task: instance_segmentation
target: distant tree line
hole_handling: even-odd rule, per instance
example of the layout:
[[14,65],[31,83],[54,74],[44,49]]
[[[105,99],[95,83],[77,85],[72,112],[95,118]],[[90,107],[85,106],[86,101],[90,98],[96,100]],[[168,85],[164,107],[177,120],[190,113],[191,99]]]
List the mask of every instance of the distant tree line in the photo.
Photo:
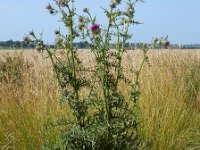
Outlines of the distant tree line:
[[[17,41],[9,40],[7,41],[0,41],[0,48],[13,49],[32,49],[36,47],[36,45],[32,44],[27,45],[27,44],[24,43],[24,41]],[[74,47],[75,46],[78,48],[87,48],[87,45],[81,42],[76,42],[78,43],[74,43]],[[57,47],[54,45],[53,45],[49,45],[53,48]]]
[[16,49],[27,48],[34,48],[34,45],[27,45],[22,41],[17,41],[9,40],[7,41],[0,41],[0,48]]
[[[27,45],[23,42],[25,41],[17,41],[10,40],[6,41],[0,41],[0,48],[3,49],[33,49],[37,46],[33,44]],[[171,44],[170,47],[170,49],[200,49],[200,44],[181,44],[183,45],[177,44]],[[135,49],[139,48],[144,44],[142,43],[126,43],[125,46],[126,49]],[[78,43],[74,43],[74,46],[81,49],[86,49],[87,47],[87,42],[86,44],[82,42],[76,42]],[[54,45],[49,45],[53,48],[56,48],[56,46]],[[155,48],[159,49],[163,48],[158,46]],[[116,48],[112,46],[114,45],[109,46],[112,48],[114,48]],[[150,45],[149,43],[148,45]]]

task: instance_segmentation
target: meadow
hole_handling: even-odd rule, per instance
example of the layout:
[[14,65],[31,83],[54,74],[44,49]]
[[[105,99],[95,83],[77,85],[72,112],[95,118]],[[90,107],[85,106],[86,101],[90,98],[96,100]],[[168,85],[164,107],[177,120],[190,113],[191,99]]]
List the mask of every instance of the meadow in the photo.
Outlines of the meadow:
[[[200,50],[149,50],[148,55],[149,61],[143,69],[140,77],[141,83],[141,96],[138,102],[139,111],[138,115],[140,119],[140,128],[142,137],[144,138],[145,148],[152,150],[171,150],[200,149],[200,60]],[[55,145],[59,140],[59,134],[65,127],[55,125],[61,120],[70,117],[67,113],[69,109],[67,105],[60,104],[60,90],[54,75],[50,60],[45,53],[40,53],[34,50],[29,50],[7,51],[1,50],[0,53],[0,139],[0,150],[7,150],[11,149],[16,150],[35,150],[42,149],[44,145],[50,149],[56,149]],[[131,66],[137,67],[141,60],[141,50],[127,51],[123,64],[128,71]],[[92,66],[93,62],[93,57],[88,50],[80,50],[79,55],[85,65]],[[128,91],[126,85],[120,85],[124,92]],[[125,75],[129,76],[129,72]]]

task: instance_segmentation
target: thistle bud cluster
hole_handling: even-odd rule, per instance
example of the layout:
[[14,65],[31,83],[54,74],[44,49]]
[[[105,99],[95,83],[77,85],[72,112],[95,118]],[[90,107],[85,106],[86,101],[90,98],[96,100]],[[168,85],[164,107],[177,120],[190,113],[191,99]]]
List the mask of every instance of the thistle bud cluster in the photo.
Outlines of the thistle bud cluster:
[[118,6],[121,2],[121,0],[115,0],[111,2],[110,7],[113,8],[113,9],[117,7],[117,4]]
[[159,45],[160,47],[167,48],[170,46],[170,41],[166,38],[168,37],[159,39],[157,37],[153,39],[153,44],[155,45]]
[[130,18],[133,18],[134,16],[135,10],[132,4],[129,4],[128,8],[127,9],[124,13],[124,15]]
[[68,0],[57,0],[57,2],[58,6],[63,7],[68,3]]
[[[134,15],[135,11],[134,6],[134,2],[133,4],[130,0],[127,2],[127,6],[125,10],[124,11],[118,10],[113,10],[110,14],[109,11],[106,11],[106,14],[108,18],[115,19],[120,16],[123,18],[125,18],[126,22],[130,23],[130,24],[134,23],[138,23],[139,22],[135,22],[134,19]],[[115,9],[120,3],[121,5],[122,0],[112,0],[111,5],[110,3],[110,8],[113,9]],[[123,24],[125,23],[123,19],[119,24],[120,25],[125,25]]]
[[46,8],[49,12],[51,14],[55,14],[56,12],[56,10],[50,5],[52,4],[48,4]]
[[85,28],[85,21],[83,17],[82,16],[79,16],[78,20],[79,18],[79,23],[80,23],[78,27],[80,31],[83,31]]

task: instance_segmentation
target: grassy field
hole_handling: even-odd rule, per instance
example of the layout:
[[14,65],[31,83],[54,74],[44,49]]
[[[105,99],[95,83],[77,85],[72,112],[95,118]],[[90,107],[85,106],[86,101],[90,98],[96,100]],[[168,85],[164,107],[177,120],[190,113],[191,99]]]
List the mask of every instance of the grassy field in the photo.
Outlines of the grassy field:
[[[141,124],[140,125],[141,131],[148,149],[153,150],[171,150],[200,149],[200,62],[200,50],[151,50],[148,52],[149,62],[142,71],[141,80],[141,86],[142,94],[138,105],[140,109],[139,115]],[[36,150],[41,149],[44,145],[54,150],[54,147],[59,138],[60,127],[53,124],[60,118],[67,118],[68,107],[60,104],[59,99],[60,97],[59,88],[54,76],[50,62],[45,54],[30,50],[28,51],[0,51],[0,55],[1,59],[0,64],[0,150],[6,150],[10,149],[17,150]],[[127,71],[132,66],[137,67],[141,57],[141,51],[128,51],[125,57],[124,65]],[[93,65],[93,57],[88,50],[82,50],[79,55],[83,61],[85,65]],[[7,59],[7,63],[4,63],[8,56],[15,58],[13,62]],[[5,72],[5,64],[9,67]],[[122,88],[126,89],[126,86],[122,85]]]

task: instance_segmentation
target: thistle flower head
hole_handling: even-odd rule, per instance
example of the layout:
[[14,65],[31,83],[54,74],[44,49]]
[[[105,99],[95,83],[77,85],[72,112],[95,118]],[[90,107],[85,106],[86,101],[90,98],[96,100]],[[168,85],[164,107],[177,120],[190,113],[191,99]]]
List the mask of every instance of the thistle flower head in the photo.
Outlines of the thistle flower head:
[[50,14],[54,14],[54,11],[55,13],[53,6],[52,8],[51,4],[48,4],[46,8],[49,12]]
[[55,35],[59,35],[60,33],[60,31],[59,30],[55,30],[54,34],[55,32]]
[[159,44],[165,48],[168,48],[170,46],[170,42],[166,39],[162,39]]
[[51,5],[52,4],[48,4],[46,7],[47,10],[52,10],[53,9]]
[[88,13],[88,8],[83,8],[83,12]]
[[29,34],[31,36],[35,36],[34,32],[32,31],[30,31]]
[[135,11],[134,8],[128,8],[128,13],[130,16],[134,16],[133,15]]
[[82,31],[85,29],[85,25],[84,24],[80,24],[79,26],[79,30]]
[[57,0],[57,4],[60,6],[64,6],[67,1],[68,0]]
[[116,0],[114,1],[118,4],[120,4],[122,0]]
[[42,52],[44,49],[44,45],[43,41],[38,41],[36,47],[35,47],[37,51]]
[[90,29],[93,34],[99,34],[101,32],[100,25],[95,23],[90,27]]
[[81,15],[79,18],[79,22],[82,23],[84,22],[84,19]]
[[117,8],[115,7],[119,4],[117,2],[113,1],[110,5],[111,8]]
[[153,39],[153,41],[154,43],[158,42],[158,38],[157,37]]
[[23,39],[24,43],[26,44],[30,44],[31,40],[30,40],[29,36],[25,36]]
[[49,14],[54,14],[55,13],[55,9],[50,5],[52,4],[48,4],[46,7],[46,9],[51,13]]
[[64,42],[63,38],[59,37],[57,37],[55,42],[58,47],[62,47],[63,42]]

